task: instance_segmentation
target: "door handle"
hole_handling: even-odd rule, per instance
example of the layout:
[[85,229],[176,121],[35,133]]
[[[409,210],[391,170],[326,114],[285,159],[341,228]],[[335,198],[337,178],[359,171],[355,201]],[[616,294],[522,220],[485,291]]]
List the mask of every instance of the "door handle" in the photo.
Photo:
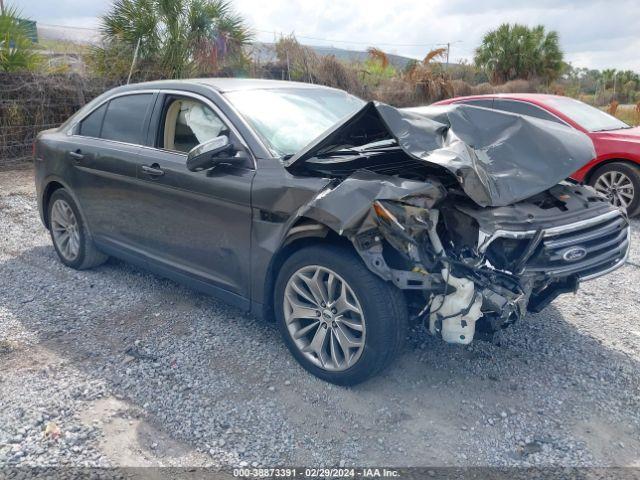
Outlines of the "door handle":
[[158,164],[153,164],[152,166],[143,165],[141,168],[142,172],[148,175],[153,176],[160,176],[164,175],[165,172],[160,168]]
[[69,154],[76,162],[77,163],[79,163],[84,157],[84,153],[83,155],[80,149],[75,150],[77,151],[70,151]]

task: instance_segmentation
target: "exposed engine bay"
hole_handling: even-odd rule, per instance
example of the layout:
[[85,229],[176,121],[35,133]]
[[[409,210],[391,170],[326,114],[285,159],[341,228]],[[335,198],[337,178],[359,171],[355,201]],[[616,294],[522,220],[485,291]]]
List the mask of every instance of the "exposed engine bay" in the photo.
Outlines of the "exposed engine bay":
[[[561,293],[575,292],[580,282],[606,273],[624,264],[629,246],[629,232],[627,216],[590,188],[562,180],[593,157],[593,145],[575,131],[545,121],[472,107],[452,107],[429,114],[407,113],[385,106],[370,104],[308,148],[287,161],[290,171],[331,179],[327,187],[297,213],[301,216],[317,220],[350,240],[370,270],[405,291],[414,318],[424,323],[431,333],[450,343],[469,344],[477,335],[489,336],[530,312],[540,311]],[[477,126],[481,116],[485,124]]]

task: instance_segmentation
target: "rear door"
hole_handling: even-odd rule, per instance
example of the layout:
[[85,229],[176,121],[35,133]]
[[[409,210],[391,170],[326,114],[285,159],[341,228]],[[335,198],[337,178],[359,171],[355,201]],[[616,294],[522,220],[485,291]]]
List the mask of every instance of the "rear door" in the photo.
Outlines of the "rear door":
[[136,225],[131,222],[131,214],[137,208],[130,198],[130,193],[135,187],[137,170],[140,160],[140,148],[146,137],[150,115],[157,93],[151,92],[143,92],[117,96],[102,104],[80,122],[70,143],[72,147],[69,154],[74,165],[73,180],[73,188],[78,198],[93,235],[98,243],[109,242],[124,246],[129,242],[136,229]]
[[210,171],[192,172],[186,168],[187,152],[198,144],[224,134],[229,136],[232,143],[239,149],[247,148],[238,133],[212,101],[198,95],[184,92],[160,93],[153,114],[149,134],[150,147],[141,149],[137,176],[140,181],[135,193],[135,203],[140,210],[133,215],[139,228],[136,243],[145,256],[163,273],[184,281],[193,280],[195,287],[210,286],[219,290],[212,293],[227,293],[227,300],[241,305],[249,295],[251,212],[251,187],[255,171],[255,163],[252,157],[242,166],[221,165]]

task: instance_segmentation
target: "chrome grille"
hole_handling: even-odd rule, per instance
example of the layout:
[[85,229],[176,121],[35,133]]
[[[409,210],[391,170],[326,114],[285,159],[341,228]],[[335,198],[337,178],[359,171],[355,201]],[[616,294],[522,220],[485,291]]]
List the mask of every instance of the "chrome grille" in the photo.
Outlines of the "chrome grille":
[[543,273],[550,276],[557,277],[576,275],[584,280],[594,278],[620,266],[625,261],[629,247],[629,227],[627,219],[617,212],[599,217],[590,222],[583,222],[552,229],[546,231],[537,247],[529,258],[525,265],[524,272],[529,273]]

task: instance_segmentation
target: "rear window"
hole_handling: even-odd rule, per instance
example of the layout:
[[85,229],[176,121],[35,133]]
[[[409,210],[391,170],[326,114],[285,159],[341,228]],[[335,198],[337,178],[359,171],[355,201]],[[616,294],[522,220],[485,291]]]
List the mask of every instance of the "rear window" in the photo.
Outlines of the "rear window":
[[153,94],[135,94],[115,98],[109,102],[104,119],[101,134],[101,138],[135,144],[144,144],[144,129],[146,116]]
[[80,124],[78,133],[83,136],[99,138],[103,119],[107,106],[106,104],[105,104],[95,110],[83,120]]
[[458,102],[454,102],[456,103],[486,108],[492,108],[493,104],[493,99],[491,98],[489,99],[481,99],[465,100]]
[[522,115],[523,115],[563,124],[565,123],[555,116],[551,114],[539,107],[531,104],[520,101],[504,100],[496,99],[494,103],[494,109]]

